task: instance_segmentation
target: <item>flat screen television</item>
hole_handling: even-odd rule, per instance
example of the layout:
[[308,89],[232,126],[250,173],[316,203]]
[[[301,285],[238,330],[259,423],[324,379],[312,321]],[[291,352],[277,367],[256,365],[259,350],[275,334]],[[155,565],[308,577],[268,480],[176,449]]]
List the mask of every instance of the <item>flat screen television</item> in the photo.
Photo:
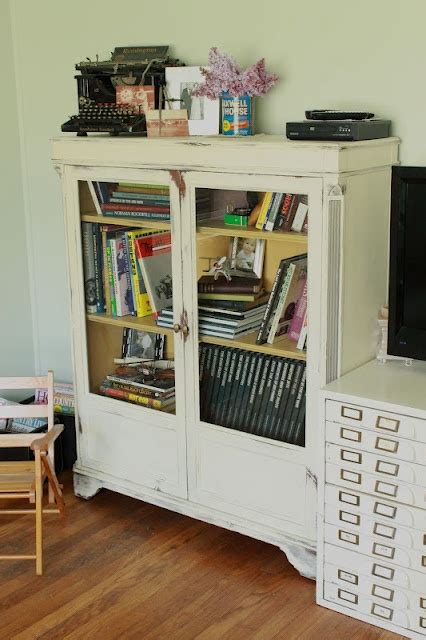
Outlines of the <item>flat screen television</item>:
[[388,354],[426,361],[426,167],[412,167],[394,166],[392,173],[390,240],[389,285]]

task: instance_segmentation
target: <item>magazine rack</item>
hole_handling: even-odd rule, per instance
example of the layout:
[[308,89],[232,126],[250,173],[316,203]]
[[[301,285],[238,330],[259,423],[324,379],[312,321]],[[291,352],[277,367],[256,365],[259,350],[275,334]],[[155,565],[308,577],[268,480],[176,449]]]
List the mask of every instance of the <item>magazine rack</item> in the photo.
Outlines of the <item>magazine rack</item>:
[[[323,385],[375,356],[374,324],[378,307],[386,297],[387,245],[391,165],[397,161],[398,140],[394,138],[352,143],[284,141],[283,137],[262,135],[241,139],[212,138],[128,139],[84,139],[58,138],[53,141],[53,162],[62,178],[70,280],[74,366],[77,409],[78,459],[74,468],[76,494],[88,498],[104,487],[237,531],[279,546],[303,575],[315,576],[318,394]],[[284,334],[272,344],[256,344],[256,331],[230,339],[218,335],[199,335],[200,323],[197,310],[197,281],[207,267],[204,258],[224,256],[234,235],[265,240],[263,282],[269,292],[281,259],[308,252],[308,350],[302,352]],[[120,227],[170,231],[173,284],[173,308],[170,326],[158,327],[155,317],[112,316],[107,313],[86,313],[81,223],[96,225],[113,223]],[[243,403],[225,387],[234,381],[225,365],[216,396],[208,402],[212,419],[202,419],[199,375],[200,357],[208,347],[219,350],[225,363],[232,351],[242,358],[268,358],[275,362],[306,363],[306,436],[298,445],[259,435],[262,419],[232,429],[215,419],[215,411],[224,406],[232,413],[232,399]],[[166,335],[165,357],[175,360],[175,405],[167,412],[136,405],[99,394],[99,386],[113,368],[113,360],[120,355],[124,327]],[[309,233],[264,231],[249,227],[239,229],[222,224],[227,205],[245,206],[248,192],[269,192],[303,194],[309,206]],[[166,185],[170,191],[171,222],[98,215],[87,184],[91,182]],[[210,193],[213,204],[211,212],[202,213],[197,204],[202,193]]]

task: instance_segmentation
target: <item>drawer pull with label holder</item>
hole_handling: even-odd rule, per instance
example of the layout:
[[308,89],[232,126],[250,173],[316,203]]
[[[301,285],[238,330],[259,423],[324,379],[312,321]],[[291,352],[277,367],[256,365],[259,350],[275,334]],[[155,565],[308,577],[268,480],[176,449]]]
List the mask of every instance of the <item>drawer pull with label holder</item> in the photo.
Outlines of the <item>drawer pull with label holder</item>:
[[347,582],[351,584],[358,585],[358,579],[359,581],[358,575],[351,573],[341,569],[338,569],[338,579]]
[[361,409],[357,409],[355,408],[342,405],[341,408],[341,417],[352,419],[358,421],[362,421],[363,415],[363,413]]
[[388,601],[393,601],[394,595],[395,594],[394,590],[381,586],[382,585],[373,584],[372,589],[371,595],[377,597],[381,598]]
[[352,604],[358,604],[358,595],[339,588],[338,591],[338,598],[346,602],[348,602]]
[[400,420],[378,415],[376,422],[376,428],[394,432],[398,432],[400,425]]

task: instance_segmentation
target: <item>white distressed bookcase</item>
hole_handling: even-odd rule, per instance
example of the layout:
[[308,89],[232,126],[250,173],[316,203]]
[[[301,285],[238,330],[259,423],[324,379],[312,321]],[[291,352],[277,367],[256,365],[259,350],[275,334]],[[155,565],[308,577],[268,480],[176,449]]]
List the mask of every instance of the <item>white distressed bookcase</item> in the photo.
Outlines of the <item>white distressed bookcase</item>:
[[[279,546],[303,575],[315,575],[317,446],[319,389],[328,382],[370,359],[374,353],[374,329],[378,308],[385,300],[391,165],[397,163],[397,138],[351,143],[286,141],[283,136],[260,135],[247,138],[198,137],[161,139],[93,137],[88,138],[62,137],[52,141],[52,160],[62,180],[71,298],[73,356],[77,406],[78,459],[74,469],[76,494],[88,498],[104,487],[222,526]],[[101,396],[97,387],[119,353],[123,326],[158,332],[154,318],[112,317],[105,314],[85,314],[80,221],[112,223],[112,219],[97,216],[87,188],[87,180],[170,185],[171,224],[138,222],[140,226],[172,229],[173,309],[177,332],[166,329],[169,356],[175,359],[176,412],[168,414]],[[271,286],[280,259],[308,251],[308,343],[306,355],[285,338],[271,345],[256,346],[254,334],[235,340],[198,337],[197,280],[203,268],[202,258],[219,255],[233,234],[266,239],[264,278],[267,288]],[[306,438],[304,447],[292,445],[201,421],[199,406],[199,341],[307,361]],[[196,189],[210,189],[226,200],[232,192],[275,191],[303,194],[309,199],[309,234],[236,230],[217,221],[196,220]],[[114,222],[135,227],[134,220],[118,219]]]

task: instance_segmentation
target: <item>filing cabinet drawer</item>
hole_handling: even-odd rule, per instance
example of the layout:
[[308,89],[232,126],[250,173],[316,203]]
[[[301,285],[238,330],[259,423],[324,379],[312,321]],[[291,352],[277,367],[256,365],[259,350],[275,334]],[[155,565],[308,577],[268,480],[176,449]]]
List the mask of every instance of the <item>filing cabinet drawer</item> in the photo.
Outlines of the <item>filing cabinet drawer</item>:
[[383,435],[388,436],[392,435],[424,443],[426,442],[426,421],[421,419],[369,408],[348,403],[331,400],[326,400],[326,420],[344,425],[358,427],[362,427]]
[[383,603],[390,603],[391,606],[402,610],[409,609],[421,616],[426,615],[426,585],[423,593],[417,593],[405,589],[399,586],[390,585],[385,581],[377,578],[361,575],[357,568],[355,571],[337,567],[332,564],[326,564],[324,568],[324,581],[336,585],[341,589],[349,590],[356,594],[374,598],[374,599]]
[[[368,577],[375,581],[380,581],[380,584],[394,588],[399,588],[421,594],[423,597],[426,586],[425,574],[417,571],[393,565],[384,559],[379,559],[360,554],[358,550],[350,550],[325,543],[324,548],[324,559],[325,565],[332,565],[339,569],[356,575]],[[419,601],[419,606],[424,603]]]
[[326,482],[379,497],[416,507],[422,509],[426,509],[425,494],[425,489],[416,485],[403,483],[392,477],[386,477],[375,474],[370,474],[361,470],[354,470],[350,465],[326,463]]
[[336,464],[344,463],[346,467],[356,470],[362,470],[380,477],[389,479],[393,478],[405,483],[426,487],[426,466],[420,465],[399,460],[398,459],[392,460],[377,453],[371,453],[354,449],[349,446],[343,446],[332,444],[326,444],[326,461]]
[[332,443],[365,451],[387,457],[425,465],[426,463],[426,443],[412,441],[403,439],[393,435],[375,433],[362,427],[351,427],[331,422],[326,422],[326,441]]
[[395,607],[390,604],[371,597],[356,594],[352,588],[343,589],[331,583],[324,582],[324,598],[329,601],[370,616],[372,623],[382,623],[386,621],[403,629],[409,629],[418,633],[426,635],[426,617],[410,610],[402,610]]
[[331,505],[337,510],[349,510],[354,513],[359,514],[364,514],[371,517],[379,517],[384,522],[388,522],[392,524],[400,524],[406,527],[412,528],[421,532],[426,529],[426,511],[393,502],[354,491],[340,488],[333,485],[327,484],[325,488],[325,500],[326,506]]
[[348,524],[343,524],[339,526],[324,523],[324,538],[327,543],[338,546],[370,556],[378,561],[383,561],[423,573],[426,583],[426,548],[422,550],[398,547],[392,539],[386,540],[378,536],[370,536]]
[[409,549],[417,549],[426,553],[426,523],[423,531],[408,528],[387,520],[378,516],[369,516],[361,514],[349,506],[342,507],[327,503],[325,510],[325,521],[330,524],[340,527],[347,528],[356,533],[361,533],[372,537],[378,542],[385,542],[392,541],[391,544]]

